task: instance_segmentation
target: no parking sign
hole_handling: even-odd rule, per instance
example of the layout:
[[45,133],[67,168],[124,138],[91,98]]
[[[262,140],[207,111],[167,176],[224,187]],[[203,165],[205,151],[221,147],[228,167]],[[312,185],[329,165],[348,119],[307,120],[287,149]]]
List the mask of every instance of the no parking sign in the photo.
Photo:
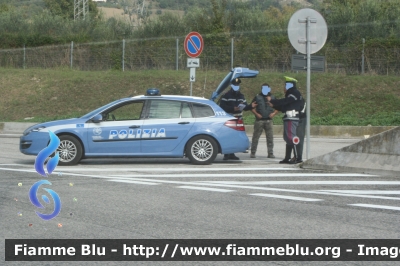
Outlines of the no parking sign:
[[190,32],[186,37],[184,43],[185,52],[186,52],[188,56],[193,58],[198,57],[201,53],[204,47],[204,44],[202,36],[199,33],[195,32]]

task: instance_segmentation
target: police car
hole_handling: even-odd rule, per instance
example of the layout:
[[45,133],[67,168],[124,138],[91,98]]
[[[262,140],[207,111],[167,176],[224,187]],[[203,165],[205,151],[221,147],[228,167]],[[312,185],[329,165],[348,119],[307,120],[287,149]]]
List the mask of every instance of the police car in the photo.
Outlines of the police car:
[[57,135],[61,142],[57,150],[59,154],[59,165],[75,165],[83,158],[108,157],[173,157],[177,158],[186,156],[194,164],[211,164],[219,153],[227,154],[245,151],[250,146],[243,122],[226,113],[213,101],[198,97],[163,95],[156,89],[149,89],[145,95],[120,99],[99,108],[81,117],[38,124],[26,129],[20,139],[20,152],[29,155],[36,155],[48,145],[50,140],[49,130]]

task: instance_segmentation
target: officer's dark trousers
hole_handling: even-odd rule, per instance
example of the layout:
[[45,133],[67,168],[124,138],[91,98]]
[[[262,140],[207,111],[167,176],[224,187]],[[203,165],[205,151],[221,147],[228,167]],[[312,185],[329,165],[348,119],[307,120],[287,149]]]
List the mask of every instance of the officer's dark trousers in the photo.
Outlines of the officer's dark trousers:
[[283,137],[286,143],[286,145],[285,160],[289,160],[291,155],[291,150],[294,148],[295,157],[297,158],[297,146],[296,148],[293,142],[293,138],[297,136],[297,128],[299,124],[299,120],[284,120],[283,123],[284,128]]

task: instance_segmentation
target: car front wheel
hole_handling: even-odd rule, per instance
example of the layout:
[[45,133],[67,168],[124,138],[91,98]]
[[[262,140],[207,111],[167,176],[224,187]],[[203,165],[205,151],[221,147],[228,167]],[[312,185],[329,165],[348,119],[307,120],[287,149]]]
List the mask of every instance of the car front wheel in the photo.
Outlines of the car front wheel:
[[211,164],[215,159],[217,155],[218,151],[218,146],[216,142],[213,138],[204,135],[200,135],[193,138],[187,143],[186,150],[186,155],[193,164],[202,165]]
[[56,151],[57,152],[59,152],[59,165],[63,166],[70,165],[75,165],[81,160],[83,151],[81,143],[75,137],[68,135],[63,135],[59,137],[60,141],[60,144]]

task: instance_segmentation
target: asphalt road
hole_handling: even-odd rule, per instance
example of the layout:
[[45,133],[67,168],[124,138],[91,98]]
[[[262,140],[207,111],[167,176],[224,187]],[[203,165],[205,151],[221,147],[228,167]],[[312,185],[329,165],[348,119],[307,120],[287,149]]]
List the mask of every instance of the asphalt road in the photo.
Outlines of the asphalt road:
[[[113,159],[83,160],[79,165],[72,167],[57,167],[54,173],[45,178],[36,173],[33,166],[35,157],[22,155],[18,149],[18,138],[0,138],[0,238],[0,264],[15,265],[219,265],[305,265],[300,262],[134,262],[5,262],[4,239],[24,238],[29,239],[239,239],[398,239],[400,235],[400,196],[400,178],[352,173],[328,172],[304,170],[296,166],[277,164],[283,157],[284,143],[277,138],[275,142],[275,159],[266,159],[265,141],[260,142],[257,159],[250,159],[247,153],[237,154],[242,161],[222,161],[222,155],[218,155],[216,162],[208,166],[194,166],[186,159]],[[35,214],[37,208],[29,201],[29,191],[32,185],[43,178],[53,183],[49,187],[60,196],[62,206],[60,214],[50,221],[44,221]],[[349,145],[358,140],[352,139],[321,139],[312,139],[312,157]],[[394,262],[324,262],[323,265],[394,265]],[[322,265],[317,262],[307,262],[306,265]],[[54,206],[50,202],[49,211]]]

